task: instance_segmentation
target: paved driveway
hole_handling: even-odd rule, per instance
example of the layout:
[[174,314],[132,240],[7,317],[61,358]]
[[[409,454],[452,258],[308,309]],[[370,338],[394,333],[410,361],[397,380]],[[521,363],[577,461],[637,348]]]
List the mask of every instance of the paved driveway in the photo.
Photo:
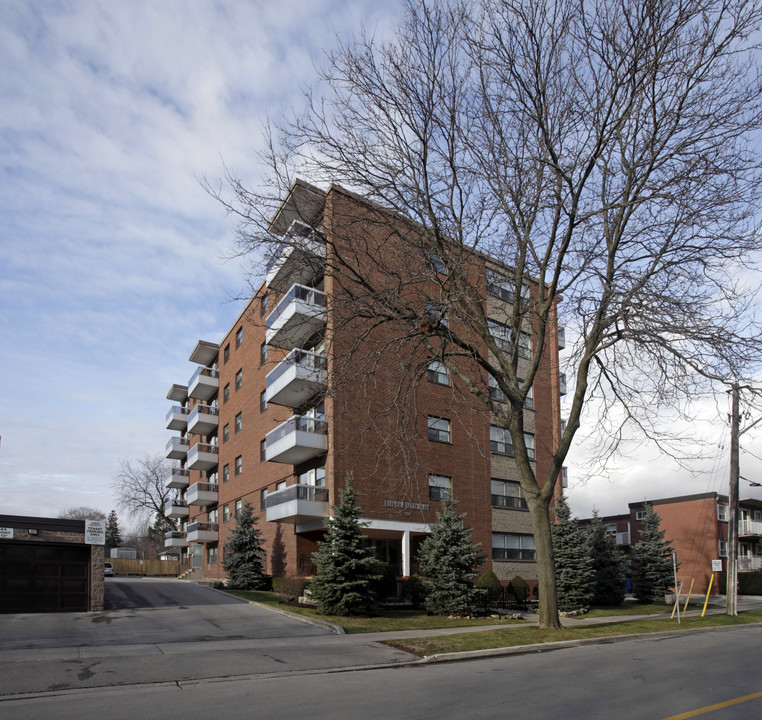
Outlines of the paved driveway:
[[106,579],[106,610],[99,613],[68,613],[0,615],[0,651],[21,649],[201,642],[215,640],[242,640],[272,638],[291,638],[331,634],[329,630],[253,606],[237,598],[209,588],[173,579],[115,577]]

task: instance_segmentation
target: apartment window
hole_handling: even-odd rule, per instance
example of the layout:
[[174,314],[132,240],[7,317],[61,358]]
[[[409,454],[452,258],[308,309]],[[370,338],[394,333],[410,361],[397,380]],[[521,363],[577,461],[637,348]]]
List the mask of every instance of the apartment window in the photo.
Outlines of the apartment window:
[[325,467],[321,466],[307,471],[298,475],[297,480],[298,484],[309,485],[321,487],[324,487],[326,483],[326,476]]
[[223,506],[223,522],[228,522],[230,519],[230,506],[231,505],[227,504]]
[[517,510],[527,510],[527,504],[518,482],[492,478],[491,481],[491,502],[492,506]]
[[277,483],[275,489],[276,493],[278,491],[285,490],[287,487],[287,482],[286,480],[282,480]]
[[492,560],[506,560],[535,561],[536,557],[534,539],[531,534],[501,533],[492,533]]
[[519,335],[519,342],[518,353],[519,357],[527,359],[531,359],[531,334],[521,331]]
[[647,516],[647,511],[643,510],[639,511],[636,511],[635,519],[638,520],[645,520]]
[[617,528],[616,524],[607,524],[605,528],[607,534],[610,535],[615,536],[617,532]]
[[223,391],[223,403],[227,403],[229,399],[230,395],[230,385],[229,383],[224,386]]
[[236,332],[235,340],[236,346],[237,349],[242,344],[243,336],[243,332],[242,327],[241,328],[240,326]]
[[219,518],[219,511],[216,507],[212,510],[208,511],[208,522],[211,523],[217,523]]
[[242,429],[242,412],[240,412],[235,416],[234,425],[234,430],[236,434],[240,432]]
[[268,357],[268,347],[266,343],[263,343],[260,348],[260,364],[266,364]]
[[447,476],[435,475],[431,474],[428,476],[429,492],[429,499],[433,501],[442,501],[451,498],[451,478]]
[[497,380],[491,376],[489,378],[489,395],[490,399],[494,402],[499,402],[503,403],[507,402],[507,398],[505,394],[498,386]]
[[241,516],[243,503],[241,499],[235,501],[234,510],[234,515],[236,519],[237,519]]
[[490,428],[490,446],[491,452],[512,456],[514,456],[514,450],[511,437],[509,432],[507,429],[491,425]]
[[218,546],[209,546],[207,549],[207,564],[218,564]]
[[720,521],[728,521],[728,506],[724,504],[717,504],[717,519]]
[[223,471],[222,473],[223,479],[223,483],[229,482],[230,472],[229,464],[225,464],[223,467]]
[[264,439],[260,441],[260,461],[262,462],[266,461],[266,439],[265,441]]
[[727,557],[727,541],[721,540],[718,543],[718,553],[720,558]]
[[265,488],[260,491],[260,506],[261,510],[265,510],[266,508],[266,499],[268,495],[268,490],[269,489]]
[[450,382],[449,372],[445,365],[438,361],[433,361],[428,365],[427,374],[428,383],[429,382],[436,384],[445,385],[449,386]]
[[514,298],[513,287],[513,283],[504,275],[494,270],[488,268],[486,272],[487,282],[487,291],[494,296],[504,301],[512,302]]
[[264,412],[267,408],[267,403],[266,394],[265,390],[260,393],[260,412]]
[[235,458],[235,475],[237,476],[241,474],[242,474],[242,456],[239,456]]
[[227,344],[224,349],[223,355],[225,364],[229,361],[230,357],[230,346],[231,345]]
[[229,424],[226,424],[223,428],[223,443],[226,443],[229,439]]
[[269,294],[264,294],[260,300],[260,315],[263,316],[268,313],[269,301]]
[[240,370],[236,372],[235,379],[235,389],[236,391],[240,389],[242,385],[242,369],[238,369]]
[[512,333],[511,328],[504,324],[488,318],[488,330],[498,348],[505,352],[510,352]]
[[446,270],[445,264],[439,255],[430,250],[426,250],[426,266],[435,272],[444,274]]
[[531,460],[535,459],[534,435],[525,432],[524,436],[524,440],[527,451],[528,456]]
[[433,442],[447,443],[451,443],[451,436],[450,421],[446,419],[429,416],[428,419],[428,439]]

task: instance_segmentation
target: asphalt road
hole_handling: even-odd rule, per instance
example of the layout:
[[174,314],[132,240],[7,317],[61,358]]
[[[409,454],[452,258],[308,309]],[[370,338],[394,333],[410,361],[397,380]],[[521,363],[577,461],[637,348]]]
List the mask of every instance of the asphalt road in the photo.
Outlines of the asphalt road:
[[420,720],[530,718],[534,720],[583,719],[588,720],[662,720],[681,713],[701,711],[717,703],[736,703],[702,715],[713,720],[745,720],[762,717],[762,628],[751,627],[688,635],[653,638],[473,661],[344,672],[307,672],[244,676],[226,680],[174,683],[58,693],[33,698],[0,700],[0,718],[77,720],[107,716],[111,720],[130,720],[143,716],[155,719],[208,717],[229,720],[270,718],[295,719],[324,718],[332,720],[382,720],[391,717]]

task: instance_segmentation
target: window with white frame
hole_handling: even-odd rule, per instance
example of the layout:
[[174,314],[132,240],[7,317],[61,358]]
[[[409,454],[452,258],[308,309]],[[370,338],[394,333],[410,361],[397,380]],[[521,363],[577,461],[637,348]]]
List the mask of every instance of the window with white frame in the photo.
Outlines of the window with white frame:
[[502,560],[535,561],[536,557],[534,539],[531,534],[508,533],[492,532],[492,560]]
[[433,501],[442,501],[451,497],[452,487],[451,477],[431,474],[428,476],[429,492],[429,499]]
[[442,362],[434,360],[429,363],[427,370],[427,380],[431,383],[443,385],[450,385],[450,380],[449,371]]
[[639,510],[641,511],[636,511],[635,519],[638,520],[645,520],[647,516],[647,511],[645,510]]
[[493,507],[505,508],[517,510],[527,510],[527,504],[523,494],[519,483],[515,481],[504,480],[495,478],[491,478],[491,503]]
[[324,487],[326,483],[326,474],[325,467],[321,466],[301,473],[297,476],[297,483],[303,485],[310,485],[320,487]]
[[429,416],[427,420],[428,424],[428,439],[433,442],[447,443],[451,443],[451,425],[449,420],[437,417]]
[[505,394],[499,387],[496,379],[491,375],[489,378],[489,396],[492,401],[502,403],[507,402],[507,398]]
[[504,352],[510,352],[512,333],[511,328],[504,324],[488,318],[488,330],[496,345]]
[[519,342],[518,353],[519,357],[527,359],[531,359],[531,334],[521,331],[519,335]]
[[213,564],[217,564],[218,560],[218,546],[214,545],[207,548],[207,564],[211,565]]
[[237,476],[242,474],[242,456],[239,456],[235,458],[235,475]]
[[228,522],[230,519],[230,506],[231,505],[227,504],[223,506],[223,522]]
[[235,417],[234,423],[235,433],[239,433],[242,429],[242,412],[239,412]]
[[218,507],[208,511],[208,523],[218,523],[219,513]]
[[235,501],[234,510],[234,515],[237,520],[241,515],[243,507],[243,501],[239,499]]
[[[534,409],[533,394],[533,386],[530,386],[527,391],[524,403],[524,407],[527,409]],[[524,380],[519,380],[519,384],[523,384]]]
[[721,540],[718,543],[718,553],[720,558],[727,557],[727,541]]
[[728,521],[728,506],[724,504],[717,504],[717,519],[720,521]]
[[535,459],[534,435],[525,432],[524,436],[524,440],[528,455],[529,459]]
[[486,272],[487,284],[487,291],[494,296],[504,301],[512,302],[514,298],[513,286],[513,282],[508,279],[505,275],[491,268],[487,268]]

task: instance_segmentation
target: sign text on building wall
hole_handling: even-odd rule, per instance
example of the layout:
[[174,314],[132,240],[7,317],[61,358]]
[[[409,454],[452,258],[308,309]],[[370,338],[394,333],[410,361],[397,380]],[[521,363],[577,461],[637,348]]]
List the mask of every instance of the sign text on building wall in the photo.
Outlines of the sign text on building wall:
[[390,500],[385,500],[384,504],[386,507],[404,509],[427,511],[429,510],[429,504],[416,503]]

